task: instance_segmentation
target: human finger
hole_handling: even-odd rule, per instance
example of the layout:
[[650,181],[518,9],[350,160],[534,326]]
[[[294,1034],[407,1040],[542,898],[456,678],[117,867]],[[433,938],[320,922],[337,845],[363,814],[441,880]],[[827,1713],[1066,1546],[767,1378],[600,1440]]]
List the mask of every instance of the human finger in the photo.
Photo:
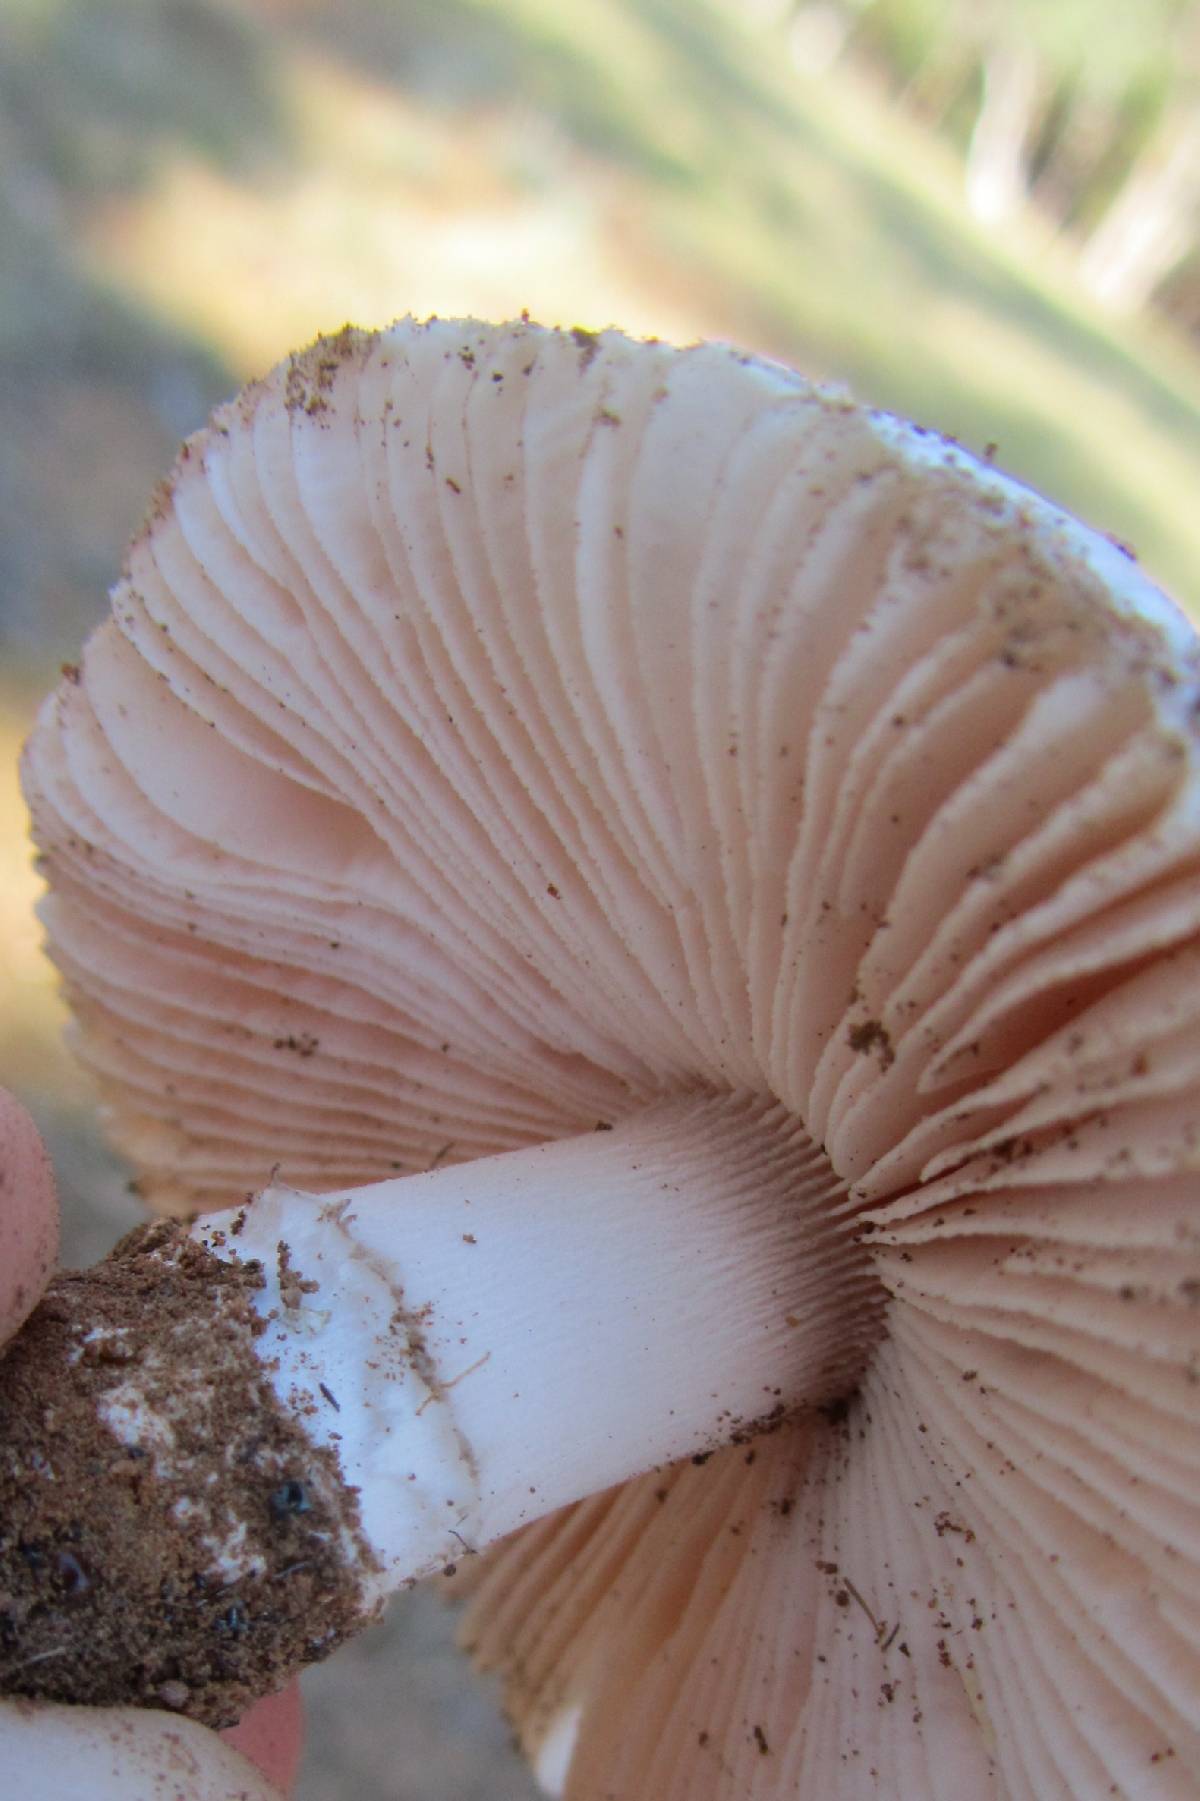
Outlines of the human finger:
[[12,1334],[36,1304],[54,1265],[58,1247],[57,1199],[50,1161],[35,1125],[24,1107],[8,1092],[0,1088],[0,1342]]
[[283,1794],[290,1794],[297,1777],[302,1753],[303,1729],[303,1710],[298,1683],[293,1681],[283,1690],[256,1703],[238,1724],[222,1732],[220,1736],[250,1760]]

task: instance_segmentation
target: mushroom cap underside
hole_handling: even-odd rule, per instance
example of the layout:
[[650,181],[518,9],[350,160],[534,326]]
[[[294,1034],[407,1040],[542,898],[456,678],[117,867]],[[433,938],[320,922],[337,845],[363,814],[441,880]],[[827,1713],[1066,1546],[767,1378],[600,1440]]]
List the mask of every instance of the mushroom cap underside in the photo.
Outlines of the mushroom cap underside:
[[545,1777],[571,1797],[819,1794],[1184,1795],[1200,1760],[1200,1210],[1200,880],[1196,646],[1189,629],[1120,551],[957,447],[734,351],[434,320],[322,341],[231,402],[188,446],[135,541],[108,621],[42,714],[24,769],[47,878],[46,930],[118,1133],[160,1205],[227,1204],[270,1173],[317,1190],[564,1136],[690,1088],[768,1091],[792,1110],[856,1196],[889,1309],[889,1335],[847,1408],[594,1499],[516,1535],[478,1573],[468,1630],[482,1659],[506,1671],[514,1713]]

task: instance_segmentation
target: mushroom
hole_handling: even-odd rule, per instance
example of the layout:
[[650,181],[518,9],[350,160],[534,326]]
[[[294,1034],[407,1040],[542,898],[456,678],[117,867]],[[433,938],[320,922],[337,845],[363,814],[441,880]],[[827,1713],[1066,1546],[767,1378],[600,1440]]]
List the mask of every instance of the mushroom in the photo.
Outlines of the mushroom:
[[[1120,550],[950,443],[728,348],[634,344],[618,335],[434,321],[321,341],[214,416],[156,501],[103,626],[38,723],[24,771],[50,890],[44,917],[89,1062],[150,1197],[169,1212],[264,1197],[183,1231],[155,1226],[89,1289],[60,1285],[48,1329],[68,1367],[95,1372],[142,1316],[163,1326],[135,1387],[103,1389],[94,1458],[183,1468],[167,1382],[205,1336],[233,1384],[196,1465],[226,1448],[297,1562],[322,1550],[331,1584],[303,1594],[293,1655],[312,1656],[401,1579],[454,1562],[471,1593],[465,1636],[482,1664],[503,1674],[516,1726],[545,1786],[564,1797],[1191,1795],[1200,1758],[1200,980],[1199,664],[1192,632]],[[207,1542],[211,1584],[279,1574],[227,1521]],[[166,1496],[181,1540],[203,1541],[199,1482]],[[243,1406],[291,1433],[259,1454],[238,1435]],[[137,1308],[95,1297],[144,1280],[167,1298]]]

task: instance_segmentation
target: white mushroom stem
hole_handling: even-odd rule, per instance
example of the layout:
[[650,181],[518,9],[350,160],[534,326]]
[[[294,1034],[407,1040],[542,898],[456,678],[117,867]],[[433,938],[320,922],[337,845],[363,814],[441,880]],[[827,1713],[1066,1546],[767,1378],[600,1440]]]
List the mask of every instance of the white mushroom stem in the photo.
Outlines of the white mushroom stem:
[[379,1561],[378,1594],[433,1571],[544,1513],[659,1464],[704,1452],[794,1408],[829,1404],[851,1389],[878,1334],[879,1292],[854,1237],[852,1208],[824,1158],[785,1109],[759,1097],[701,1097],[664,1104],[615,1129],[370,1186],[319,1202],[279,1186],[262,1193],[246,1215],[211,1214],[192,1230],[220,1258],[261,1259],[269,1281],[256,1303],[269,1319],[259,1345],[282,1403],[303,1415],[306,1433],[336,1450],[345,1481],[358,1488],[363,1527]]
[[93,1271],[59,1278],[5,1353],[0,1425],[10,1464],[0,1472],[0,1590],[5,1590],[0,1689],[114,1707],[136,1699],[222,1724],[372,1618],[384,1596],[533,1520],[641,1472],[745,1438],[800,1408],[828,1408],[850,1395],[880,1334],[883,1294],[856,1233],[856,1204],[793,1114],[766,1096],[707,1093],[655,1105],[614,1128],[323,1197],[274,1186],[245,1208],[135,1233]]
[[800,1408],[828,1408],[851,1393],[880,1334],[883,1293],[857,1236],[856,1203],[795,1116],[766,1095],[705,1093],[655,1105],[611,1129],[319,1198],[277,1185],[245,1208],[207,1216],[187,1231],[160,1223],[130,1237],[96,1270],[59,1278],[6,1352],[0,1418],[9,1466],[0,1473],[0,1589],[8,1590],[0,1685],[14,1693],[110,1705],[141,1699],[220,1725],[372,1617],[385,1595],[495,1541],[525,1523],[647,1470],[736,1441]]

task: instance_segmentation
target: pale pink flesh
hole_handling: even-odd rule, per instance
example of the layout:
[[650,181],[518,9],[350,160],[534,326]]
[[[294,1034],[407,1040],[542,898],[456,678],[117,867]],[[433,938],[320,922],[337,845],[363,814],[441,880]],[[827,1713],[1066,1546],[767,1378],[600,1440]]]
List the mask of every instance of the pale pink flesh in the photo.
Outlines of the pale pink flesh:
[[0,1089],[0,1343],[13,1333],[36,1304],[54,1265],[58,1243],[57,1201],[50,1161],[32,1119],[14,1096]]
[[298,1682],[292,1682],[287,1687],[257,1703],[238,1724],[223,1731],[219,1736],[254,1765],[281,1794],[290,1795],[299,1773],[304,1733],[303,1705]]

